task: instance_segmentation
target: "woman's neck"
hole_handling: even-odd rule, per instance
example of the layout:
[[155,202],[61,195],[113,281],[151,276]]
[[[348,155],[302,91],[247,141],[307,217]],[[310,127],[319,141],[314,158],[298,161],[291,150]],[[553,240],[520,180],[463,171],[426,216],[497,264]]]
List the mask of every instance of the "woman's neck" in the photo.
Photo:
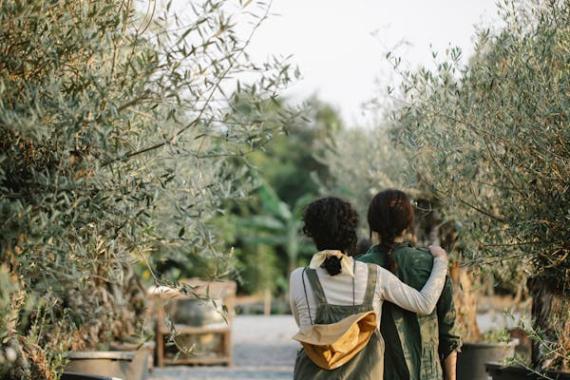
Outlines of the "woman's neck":
[[394,243],[402,243],[407,240],[406,237],[407,239],[407,234],[403,235],[405,234],[399,236],[394,239]]
[[[393,244],[394,243],[398,244],[406,242],[414,242],[415,244],[415,239],[414,235],[408,232],[404,232],[393,240]],[[382,240],[377,232],[373,232],[371,238],[372,236],[372,242],[377,245],[382,244]]]
[[325,249],[318,251],[314,254],[329,254],[336,255],[340,256],[340,255],[344,256],[349,257],[345,252],[341,250],[331,249]]

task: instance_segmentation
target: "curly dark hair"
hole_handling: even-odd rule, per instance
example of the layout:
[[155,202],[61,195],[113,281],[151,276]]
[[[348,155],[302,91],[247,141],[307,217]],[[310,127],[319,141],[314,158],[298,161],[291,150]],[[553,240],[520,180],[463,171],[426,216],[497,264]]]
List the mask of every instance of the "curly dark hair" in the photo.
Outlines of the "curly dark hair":
[[350,203],[336,197],[326,197],[317,200],[308,205],[304,212],[303,219],[304,224],[303,231],[307,237],[312,238],[318,250],[339,250],[350,255],[354,253],[357,241],[357,229],[359,218],[357,213]]

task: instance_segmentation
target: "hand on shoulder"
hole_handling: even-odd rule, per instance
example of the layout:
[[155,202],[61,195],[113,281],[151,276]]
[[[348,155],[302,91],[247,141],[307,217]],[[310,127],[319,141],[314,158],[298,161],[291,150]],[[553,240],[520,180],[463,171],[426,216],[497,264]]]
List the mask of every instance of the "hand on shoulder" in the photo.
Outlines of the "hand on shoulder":
[[431,245],[428,247],[430,252],[434,257],[435,258],[439,258],[444,260],[448,260],[448,256],[446,251],[441,247],[437,245]]

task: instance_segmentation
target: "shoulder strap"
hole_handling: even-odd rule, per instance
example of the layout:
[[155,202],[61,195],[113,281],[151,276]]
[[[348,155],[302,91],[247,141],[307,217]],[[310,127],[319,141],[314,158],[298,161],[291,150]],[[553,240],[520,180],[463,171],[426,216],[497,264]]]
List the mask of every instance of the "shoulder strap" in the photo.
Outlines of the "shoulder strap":
[[313,320],[312,318],[310,306],[307,293],[305,281],[305,274],[307,270],[307,267],[305,267],[301,275],[302,279],[303,288],[305,296],[307,307],[308,310],[310,323],[313,324]]
[[368,305],[372,305],[376,288],[377,276],[377,266],[373,264],[367,264],[368,270],[367,286],[365,292],[364,301],[363,299],[363,304]]
[[315,298],[317,302],[317,305],[322,304],[326,304],[326,298],[321,284],[318,278],[316,270],[312,269],[306,269],[306,274],[314,294]]

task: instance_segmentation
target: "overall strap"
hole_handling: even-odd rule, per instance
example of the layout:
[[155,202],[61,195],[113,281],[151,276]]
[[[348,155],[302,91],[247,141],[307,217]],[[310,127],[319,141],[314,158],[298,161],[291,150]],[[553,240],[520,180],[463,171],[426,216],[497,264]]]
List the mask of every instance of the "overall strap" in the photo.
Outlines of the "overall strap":
[[355,294],[356,290],[355,291],[356,285],[355,287],[356,278],[355,280],[356,274],[356,260],[352,259],[352,306],[353,306],[357,305],[354,303],[356,302],[355,298]]
[[306,269],[306,274],[314,294],[315,299],[317,303],[317,306],[322,304],[326,304],[326,298],[321,284],[318,278],[317,273],[315,269]]
[[307,307],[308,310],[310,323],[313,324],[313,318],[312,318],[310,306],[307,293],[305,281],[305,274],[307,270],[307,268],[306,266],[303,270],[302,275],[301,274],[302,280],[303,288],[305,296]]
[[376,288],[377,276],[377,269],[376,265],[372,264],[367,264],[368,270],[367,286],[365,292],[363,303],[365,305],[372,305]]

